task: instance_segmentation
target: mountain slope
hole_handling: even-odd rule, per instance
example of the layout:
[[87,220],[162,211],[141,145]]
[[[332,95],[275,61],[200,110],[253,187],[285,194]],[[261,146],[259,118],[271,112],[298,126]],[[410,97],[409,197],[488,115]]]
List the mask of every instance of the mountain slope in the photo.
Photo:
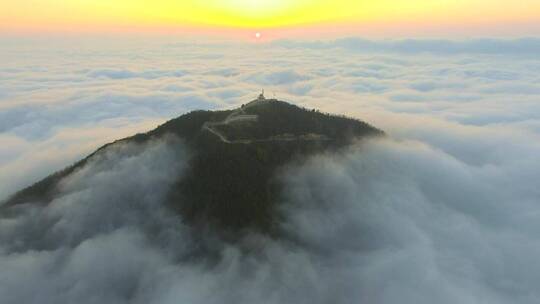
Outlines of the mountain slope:
[[94,156],[112,145],[135,142],[139,143],[162,138],[171,134],[182,139],[192,151],[187,174],[173,183],[166,202],[181,215],[188,224],[217,227],[226,232],[237,232],[248,228],[267,233],[274,233],[278,215],[276,209],[279,200],[280,186],[276,175],[281,167],[292,161],[317,153],[347,146],[352,140],[368,136],[381,136],[383,132],[359,120],[325,114],[312,110],[308,110],[277,100],[268,100],[261,97],[235,110],[219,111],[195,111],[169,121],[148,133],[140,134],[105,145],[81,161],[15,194],[2,205],[4,209],[24,203],[49,203],[55,198],[58,184],[62,179],[81,168]]

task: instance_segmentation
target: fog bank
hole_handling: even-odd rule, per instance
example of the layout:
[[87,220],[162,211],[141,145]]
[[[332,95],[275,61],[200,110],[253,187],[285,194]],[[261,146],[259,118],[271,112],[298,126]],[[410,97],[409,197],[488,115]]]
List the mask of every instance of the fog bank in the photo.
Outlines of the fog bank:
[[[281,227],[287,237],[275,240],[253,233],[237,244],[226,244],[201,231],[192,231],[164,206],[164,196],[173,179],[180,177],[190,156],[181,143],[174,139],[142,145],[124,145],[108,150],[80,171],[63,181],[61,194],[47,207],[22,206],[11,216],[0,219],[0,303],[357,303],[538,303],[540,295],[535,283],[540,280],[539,193],[536,186],[540,173],[539,163],[533,160],[540,150],[536,142],[519,145],[520,161],[515,159],[517,151],[510,144],[502,151],[485,152],[489,163],[466,162],[471,149],[444,150],[444,146],[415,140],[394,140],[389,138],[358,143],[342,153],[316,156],[284,168],[280,176],[284,183]],[[213,258],[202,255],[198,249],[204,243],[215,250]],[[473,137],[460,143],[465,147],[473,147],[479,139]]]

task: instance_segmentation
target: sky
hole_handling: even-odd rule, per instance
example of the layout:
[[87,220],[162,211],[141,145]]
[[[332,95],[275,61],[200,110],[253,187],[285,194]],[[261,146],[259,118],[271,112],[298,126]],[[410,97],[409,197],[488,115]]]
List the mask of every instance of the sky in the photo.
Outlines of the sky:
[[6,33],[33,33],[54,32],[69,33],[153,32],[190,34],[207,33],[219,33],[238,38],[244,38],[258,31],[267,32],[270,38],[314,36],[359,33],[370,36],[383,34],[394,36],[412,35],[439,36],[454,36],[459,34],[473,36],[491,35],[508,36],[540,33],[540,3],[535,0],[512,1],[508,0],[408,0],[353,1],[339,0],[187,0],[180,1],[162,0],[150,1],[134,0],[92,0],[75,1],[67,0],[29,0],[13,1],[1,0],[0,5],[0,31]]

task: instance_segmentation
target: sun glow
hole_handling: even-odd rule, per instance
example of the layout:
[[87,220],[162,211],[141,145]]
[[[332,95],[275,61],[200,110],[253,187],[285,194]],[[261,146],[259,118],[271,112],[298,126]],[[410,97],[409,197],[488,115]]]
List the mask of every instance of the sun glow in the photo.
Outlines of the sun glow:
[[209,6],[219,8],[234,14],[243,15],[249,17],[263,17],[271,15],[279,14],[300,4],[300,1],[272,0],[230,0],[220,1],[214,0],[208,2]]
[[536,0],[511,1],[507,0],[474,0],[466,1],[444,0],[382,0],[374,1],[352,0],[155,0],[151,1],[143,0],[24,0],[16,1],[0,0],[0,30],[23,28],[45,29],[49,28],[72,29],[82,28],[87,29],[95,28],[108,30],[115,27],[126,28],[159,28],[185,26],[250,29],[281,28],[318,24],[330,27],[334,24],[386,25],[390,24],[407,25],[416,24],[425,28],[431,25],[450,25],[465,26],[479,24],[496,24],[507,27],[510,22],[526,23],[535,25],[540,23],[540,1]]

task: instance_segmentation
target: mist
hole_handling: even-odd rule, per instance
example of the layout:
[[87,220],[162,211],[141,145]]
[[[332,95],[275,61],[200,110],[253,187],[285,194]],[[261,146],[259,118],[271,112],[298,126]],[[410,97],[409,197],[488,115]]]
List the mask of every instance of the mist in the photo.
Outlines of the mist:
[[[19,206],[0,220],[0,303],[364,303],[537,303],[540,297],[536,282],[540,281],[539,192],[536,186],[540,172],[538,160],[540,146],[534,135],[510,138],[492,132],[489,139],[500,148],[490,150],[482,132],[471,132],[457,144],[451,137],[460,135],[460,130],[448,128],[438,138],[418,134],[415,139],[386,138],[359,142],[342,152],[315,156],[287,165],[278,174],[284,185],[281,206],[283,238],[273,239],[252,232],[236,243],[224,242],[207,231],[194,231],[165,206],[165,197],[171,181],[182,177],[191,153],[178,139],[170,138],[145,144],[117,144],[101,152],[82,169],[62,181],[59,194],[49,205],[29,204]],[[202,253],[201,247],[212,249],[212,256]],[[482,152],[484,162],[472,161]]]
[[192,153],[181,140],[172,138],[141,144],[115,144],[97,154],[86,166],[63,180],[52,203],[30,202],[3,212],[0,218],[0,304],[123,303],[415,303],[540,303],[540,211],[540,124],[538,39],[480,40],[464,41],[440,40],[368,41],[355,37],[330,41],[278,41],[262,44],[216,43],[200,38],[193,42],[175,38],[133,41],[112,38],[88,39],[31,39],[26,42],[4,38],[0,56],[0,132],[0,200],[87,155],[105,143],[152,129],[169,119],[195,109],[231,109],[254,99],[264,86],[269,95],[307,108],[356,117],[386,131],[388,138],[359,142],[338,153],[318,155],[287,165],[277,175],[282,184],[279,240],[251,232],[236,243],[224,242],[214,234],[190,227],[165,204],[170,184],[183,176]]
[[[342,155],[317,157],[300,166],[286,177],[291,209],[287,209],[290,218],[286,228],[320,261],[314,265],[327,265],[322,285],[342,296],[342,302],[385,303],[535,303],[540,297],[536,283],[540,277],[540,265],[536,258],[540,252],[538,215],[539,193],[535,184],[538,177],[538,163],[527,163],[528,169],[516,159],[500,159],[499,163],[470,165],[443,151],[418,141],[383,140],[359,145]],[[529,145],[526,153],[538,153],[538,142]],[[514,156],[511,147],[507,149],[508,157]]]

